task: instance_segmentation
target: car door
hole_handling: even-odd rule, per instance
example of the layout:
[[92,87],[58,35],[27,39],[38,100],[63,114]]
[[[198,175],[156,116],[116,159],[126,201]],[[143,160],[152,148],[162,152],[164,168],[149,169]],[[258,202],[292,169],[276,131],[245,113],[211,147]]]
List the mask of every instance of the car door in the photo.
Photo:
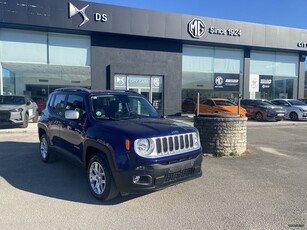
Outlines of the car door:
[[83,149],[84,133],[84,128],[86,117],[84,106],[84,100],[82,96],[73,94],[69,94],[67,100],[65,107],[65,111],[69,111],[73,110],[79,112],[79,119],[73,120],[68,119],[64,119],[62,124],[59,130],[60,134],[61,141],[64,149],[70,155],[78,160],[82,160],[81,159]]
[[64,108],[65,104],[66,94],[57,94],[53,96],[55,98],[51,98],[50,105],[49,104],[51,115],[47,124],[49,132],[49,136],[51,144],[56,146],[56,147],[60,149],[64,146],[63,145],[60,138],[59,131],[59,130],[63,123],[64,119]]

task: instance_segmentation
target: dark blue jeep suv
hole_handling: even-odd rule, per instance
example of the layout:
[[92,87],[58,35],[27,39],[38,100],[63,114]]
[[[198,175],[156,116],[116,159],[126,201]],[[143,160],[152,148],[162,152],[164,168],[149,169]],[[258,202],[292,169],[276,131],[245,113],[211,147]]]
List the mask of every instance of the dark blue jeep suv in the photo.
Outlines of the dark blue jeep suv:
[[46,108],[43,112],[38,124],[38,130],[40,142],[40,152],[43,162],[49,162],[53,160],[59,155],[67,156],[79,163],[86,169],[88,182],[91,192],[97,199],[108,200],[113,198],[120,194],[152,192],[176,183],[201,176],[202,150],[197,130],[184,124],[162,118],[146,98],[139,94],[129,91],[96,91],[79,88],[61,88],[50,94]]

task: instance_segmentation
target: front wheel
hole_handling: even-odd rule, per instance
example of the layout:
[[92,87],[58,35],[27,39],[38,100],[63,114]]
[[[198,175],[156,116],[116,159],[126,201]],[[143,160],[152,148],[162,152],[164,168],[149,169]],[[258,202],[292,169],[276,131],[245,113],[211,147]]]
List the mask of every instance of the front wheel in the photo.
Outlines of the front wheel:
[[297,121],[298,119],[298,114],[295,112],[291,112],[289,115],[290,119],[293,121]]
[[110,200],[116,197],[119,193],[114,182],[114,180],[112,176],[111,170],[110,170],[106,160],[101,156],[99,155],[95,155],[90,161],[87,170],[88,179],[88,183],[90,188],[90,190],[94,197],[100,200],[105,201]]

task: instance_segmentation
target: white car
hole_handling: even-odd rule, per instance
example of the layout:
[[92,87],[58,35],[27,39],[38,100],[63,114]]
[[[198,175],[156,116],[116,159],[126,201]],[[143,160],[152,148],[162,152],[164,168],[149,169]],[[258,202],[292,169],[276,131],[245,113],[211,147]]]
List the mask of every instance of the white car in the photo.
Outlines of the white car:
[[272,100],[271,102],[276,105],[283,106],[287,111],[286,116],[285,114],[285,119],[290,119],[294,121],[303,119],[307,119],[307,104],[304,103],[304,102],[294,99],[274,99],[276,100]]

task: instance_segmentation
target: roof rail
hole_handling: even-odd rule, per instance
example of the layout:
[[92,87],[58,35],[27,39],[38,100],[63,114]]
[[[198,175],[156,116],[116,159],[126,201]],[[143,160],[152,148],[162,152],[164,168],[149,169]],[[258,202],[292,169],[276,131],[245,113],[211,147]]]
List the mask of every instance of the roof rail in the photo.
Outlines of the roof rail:
[[67,87],[63,88],[59,88],[54,90],[58,92],[60,91],[61,92],[89,92],[89,89],[80,87]]

